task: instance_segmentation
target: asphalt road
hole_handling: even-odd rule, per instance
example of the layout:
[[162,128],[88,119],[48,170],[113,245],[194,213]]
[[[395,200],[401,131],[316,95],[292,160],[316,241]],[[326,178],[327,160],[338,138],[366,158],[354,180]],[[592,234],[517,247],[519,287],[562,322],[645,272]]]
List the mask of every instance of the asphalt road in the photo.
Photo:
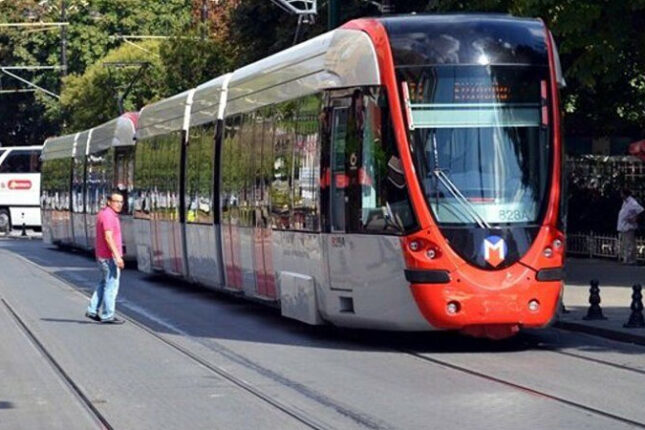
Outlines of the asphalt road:
[[[115,328],[88,323],[83,316],[87,296],[92,292],[98,271],[88,255],[57,250],[36,241],[0,240],[0,297],[6,307],[0,309],[0,324],[7,329],[0,333],[0,377],[9,382],[0,384],[0,428],[94,428],[143,429],[183,428],[460,429],[600,429],[645,428],[645,348],[581,334],[552,329],[523,333],[510,341],[498,342],[471,339],[450,333],[395,333],[312,327],[280,317],[277,310],[167,278],[148,276],[131,269],[123,273],[117,310],[129,323]],[[44,405],[29,399],[43,388]]]

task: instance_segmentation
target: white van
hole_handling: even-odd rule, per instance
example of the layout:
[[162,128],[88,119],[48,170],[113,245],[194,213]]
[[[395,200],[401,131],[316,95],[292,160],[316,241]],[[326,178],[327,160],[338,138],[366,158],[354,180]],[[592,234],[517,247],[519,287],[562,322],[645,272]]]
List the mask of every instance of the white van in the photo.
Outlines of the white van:
[[40,158],[42,146],[27,146],[23,147],[0,147],[0,231],[8,231],[13,227],[17,228],[23,225],[34,228],[41,228],[40,197],[40,179],[41,163]]

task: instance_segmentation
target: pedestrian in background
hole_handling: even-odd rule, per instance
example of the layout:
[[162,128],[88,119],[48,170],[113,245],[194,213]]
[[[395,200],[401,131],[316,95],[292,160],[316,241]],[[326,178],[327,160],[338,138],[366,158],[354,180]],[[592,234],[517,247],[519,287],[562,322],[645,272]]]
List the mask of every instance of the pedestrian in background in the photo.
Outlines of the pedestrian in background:
[[636,264],[636,244],[635,233],[638,226],[637,217],[645,210],[636,200],[629,189],[623,187],[621,194],[623,201],[618,217],[617,229],[621,245],[621,262],[625,264]]
[[101,278],[88,306],[85,316],[93,320],[111,324],[121,324],[125,321],[115,316],[116,297],[119,289],[120,272],[124,267],[124,261],[122,257],[122,241],[119,214],[123,207],[125,197],[118,191],[113,191],[108,198],[106,207],[98,213],[96,223],[96,235],[95,252],[101,274]]

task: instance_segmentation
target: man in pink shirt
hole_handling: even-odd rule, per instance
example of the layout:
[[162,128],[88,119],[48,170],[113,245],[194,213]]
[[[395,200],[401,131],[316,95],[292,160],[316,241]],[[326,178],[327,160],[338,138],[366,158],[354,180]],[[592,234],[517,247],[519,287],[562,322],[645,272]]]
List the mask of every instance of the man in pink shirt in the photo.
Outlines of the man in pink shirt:
[[121,324],[125,321],[115,316],[115,307],[119,286],[120,271],[124,268],[124,262],[122,256],[122,242],[119,215],[122,209],[124,200],[123,196],[120,192],[116,191],[109,196],[106,207],[98,213],[96,223],[96,234],[95,253],[101,272],[101,279],[90,301],[85,316],[93,320],[111,324]]

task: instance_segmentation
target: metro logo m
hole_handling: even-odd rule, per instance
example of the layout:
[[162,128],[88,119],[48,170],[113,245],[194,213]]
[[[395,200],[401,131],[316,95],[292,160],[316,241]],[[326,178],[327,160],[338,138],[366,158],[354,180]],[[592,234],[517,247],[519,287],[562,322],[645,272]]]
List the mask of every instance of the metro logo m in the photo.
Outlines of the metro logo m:
[[483,252],[485,261],[489,263],[491,266],[496,267],[500,265],[504,261],[506,256],[507,250],[505,242],[501,237],[497,236],[490,236],[484,240],[483,247]]

